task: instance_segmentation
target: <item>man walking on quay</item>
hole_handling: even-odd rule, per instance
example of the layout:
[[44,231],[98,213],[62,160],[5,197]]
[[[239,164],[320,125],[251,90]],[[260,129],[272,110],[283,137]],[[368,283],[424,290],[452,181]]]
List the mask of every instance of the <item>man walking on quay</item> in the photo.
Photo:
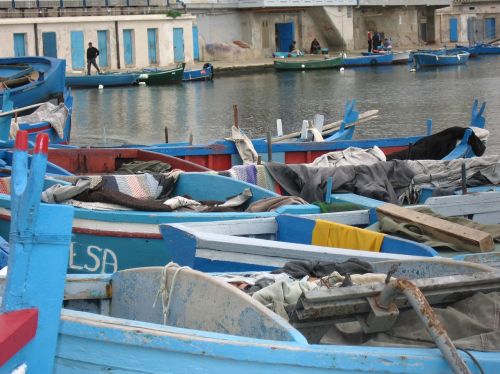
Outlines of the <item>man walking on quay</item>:
[[101,73],[99,68],[96,62],[96,59],[99,54],[99,52],[97,48],[93,47],[92,43],[90,41],[88,44],[88,48],[86,52],[87,60],[87,75],[91,75],[91,65],[93,65],[97,70],[99,74]]

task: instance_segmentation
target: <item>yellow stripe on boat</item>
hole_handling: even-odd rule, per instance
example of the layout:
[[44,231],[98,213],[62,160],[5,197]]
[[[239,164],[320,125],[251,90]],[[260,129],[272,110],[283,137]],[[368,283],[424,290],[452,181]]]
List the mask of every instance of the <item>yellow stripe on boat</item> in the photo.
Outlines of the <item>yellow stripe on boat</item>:
[[341,248],[379,252],[385,235],[384,234],[362,229],[355,227],[333,222],[317,219],[312,235],[312,244],[321,246]]

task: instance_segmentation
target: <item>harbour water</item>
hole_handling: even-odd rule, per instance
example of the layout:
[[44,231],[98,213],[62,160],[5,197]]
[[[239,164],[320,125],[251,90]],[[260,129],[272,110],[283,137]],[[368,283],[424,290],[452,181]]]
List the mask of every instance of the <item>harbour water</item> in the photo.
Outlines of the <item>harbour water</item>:
[[268,131],[276,132],[276,118],[282,118],[284,132],[299,131],[303,119],[312,119],[315,113],[324,114],[327,124],[340,118],[347,99],[356,99],[359,111],[379,109],[379,117],[360,126],[356,131],[355,138],[390,137],[424,134],[426,130],[426,118],[433,118],[434,133],[450,126],[467,126],[474,98],[487,102],[485,114],[490,135],[487,154],[500,153],[500,59],[496,56],[485,56],[470,60],[466,66],[434,68],[411,73],[409,66],[391,66],[353,69],[298,72],[276,72],[270,68],[257,73],[215,77],[214,81],[189,83],[174,86],[113,88],[82,90],[74,90],[75,101],[72,143],[79,145],[114,145],[124,143],[147,144],[163,142],[164,128],[168,127],[170,142],[187,141],[189,134],[193,135],[194,143],[205,143],[228,136],[233,121],[232,104],[238,104],[240,126],[251,136],[262,136]]

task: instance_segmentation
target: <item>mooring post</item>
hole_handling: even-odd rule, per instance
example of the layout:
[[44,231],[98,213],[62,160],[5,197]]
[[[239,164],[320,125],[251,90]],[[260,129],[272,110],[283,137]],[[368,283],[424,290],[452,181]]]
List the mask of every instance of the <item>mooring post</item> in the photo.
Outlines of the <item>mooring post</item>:
[[268,162],[272,161],[272,145],[271,132],[269,131],[267,131],[267,148],[268,158]]
[[165,143],[168,143],[169,141],[168,131],[168,127],[166,125],[164,128],[164,137]]
[[239,128],[238,115],[238,107],[235,103],[233,106],[233,123],[236,128]]

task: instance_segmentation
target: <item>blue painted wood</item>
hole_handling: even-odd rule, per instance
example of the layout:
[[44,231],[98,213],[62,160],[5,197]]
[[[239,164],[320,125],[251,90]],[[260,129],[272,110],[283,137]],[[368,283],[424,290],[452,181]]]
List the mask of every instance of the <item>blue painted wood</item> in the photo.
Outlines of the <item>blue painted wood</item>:
[[56,33],[54,32],[43,32],[42,34],[43,50],[43,56],[57,58],[57,48]]
[[460,52],[455,54],[447,55],[441,55],[430,53],[419,52],[413,54],[414,62],[417,68],[425,67],[442,66],[446,66],[461,65],[466,64],[469,58],[470,54],[467,52]]
[[294,22],[289,22],[287,23],[277,23],[276,26],[277,27],[278,43],[277,47],[279,52],[289,52],[289,48],[294,40],[295,39],[294,34]]
[[148,44],[148,55],[149,63],[150,65],[154,65],[158,64],[157,53],[157,37],[158,29],[156,28],[148,28],[147,30]]
[[450,42],[457,42],[458,40],[458,22],[457,18],[450,18],[449,21],[450,36],[449,38]]
[[393,54],[381,54],[379,55],[362,56],[344,57],[343,60],[343,66],[347,67],[366,66],[374,66],[379,65],[392,64]]
[[[325,373],[331,374],[368,372],[376,374],[384,373],[435,374],[449,372],[449,367],[438,349],[426,348],[360,347],[336,345],[332,346],[256,339],[148,323],[82,313],[75,311],[65,310],[62,318],[56,373],[82,372],[99,372],[103,368],[114,367],[122,373],[133,373],[139,360],[143,373],[156,373],[164,371],[172,362],[176,362],[176,372],[180,374],[188,374],[201,370],[207,373],[237,372],[244,374],[286,372],[288,374]],[[499,353],[472,352],[486,373],[494,373],[500,362]],[[464,352],[458,352],[471,369],[476,366]],[[86,361],[82,363],[82,351]]]
[[17,57],[22,57],[26,56],[26,34],[24,33],[14,33],[13,37],[14,39],[14,56]]
[[481,44],[477,46],[478,55],[479,54],[481,55],[486,54],[500,54],[500,47],[499,45],[485,44]]
[[484,101],[478,111],[478,100],[476,99],[475,98],[472,109],[470,126],[473,126],[483,128],[485,127],[486,120],[484,116],[483,115],[485,109],[486,103]]
[[[75,223],[68,271],[80,273],[94,273],[113,272],[120,269],[159,265],[163,265],[171,260],[171,253],[165,250],[158,227],[159,223],[168,223],[202,221],[218,221],[276,216],[278,212],[249,213],[245,212],[217,212],[211,213],[171,212],[109,211],[95,211],[84,209],[75,209],[75,217],[83,220],[80,225]],[[175,193],[181,195],[187,195],[200,200],[216,200],[220,201],[240,193],[246,188],[250,188],[254,194],[250,202],[256,201],[263,198],[277,196],[276,194],[253,185],[229,178],[211,174],[189,173],[183,173],[179,178]],[[311,205],[294,206],[289,209],[283,207],[278,211],[297,214],[319,213],[319,207]],[[8,233],[9,222],[0,217],[0,235]],[[0,207],[9,208],[11,199],[5,195],[0,195]]]
[[30,171],[28,176],[27,133],[19,130],[14,154],[13,169],[11,184],[12,202],[12,223],[10,233],[10,250],[7,280],[2,300],[1,312],[8,312],[26,308],[28,306],[36,308],[40,311],[36,336],[24,349],[21,362],[17,361],[21,356],[14,357],[1,369],[9,372],[25,361],[31,368],[47,373],[52,371],[59,327],[61,305],[64,293],[65,271],[68,259],[68,251],[73,213],[73,207],[40,204],[40,199],[47,160],[48,136],[41,133],[38,137]]
[[183,75],[183,81],[191,81],[208,80],[212,80],[213,78],[213,65],[212,67],[211,65],[207,67],[202,69],[188,70],[184,70]]
[[195,61],[199,61],[199,44],[198,27],[195,25],[194,24],[192,28],[193,40],[193,58]]
[[97,33],[98,39],[98,43],[99,57],[98,55],[99,66],[104,67],[109,67],[108,56],[108,46],[109,34],[108,30],[98,30]]
[[496,19],[492,17],[490,18],[485,18],[484,23],[485,40],[488,41],[496,38]]
[[97,87],[102,84],[104,87],[115,86],[126,86],[135,84],[140,75],[139,73],[104,73],[106,74],[90,75],[70,75],[66,76],[66,85],[73,87]]
[[84,45],[84,38],[83,31],[71,31],[71,49],[72,69],[76,70],[85,68]]
[[[17,108],[48,100],[51,95],[62,95],[65,87],[65,60],[56,59],[45,57],[19,57],[17,58],[0,58],[0,66],[6,66],[9,76],[12,72],[8,66],[18,64],[25,64],[31,66],[32,69],[39,72],[40,78],[36,81],[29,82],[23,85],[10,89],[10,97],[14,104]],[[0,105],[3,105],[3,97],[5,90],[0,90]],[[0,68],[0,76],[5,75],[2,72],[4,68]]]
[[177,62],[184,62],[185,57],[184,54],[184,41],[183,28],[174,28],[173,31],[174,56],[174,61]]
[[126,66],[130,66],[134,65],[134,57],[135,59],[134,52],[133,31],[134,30],[128,29],[124,29],[123,31],[124,55],[124,61]]

